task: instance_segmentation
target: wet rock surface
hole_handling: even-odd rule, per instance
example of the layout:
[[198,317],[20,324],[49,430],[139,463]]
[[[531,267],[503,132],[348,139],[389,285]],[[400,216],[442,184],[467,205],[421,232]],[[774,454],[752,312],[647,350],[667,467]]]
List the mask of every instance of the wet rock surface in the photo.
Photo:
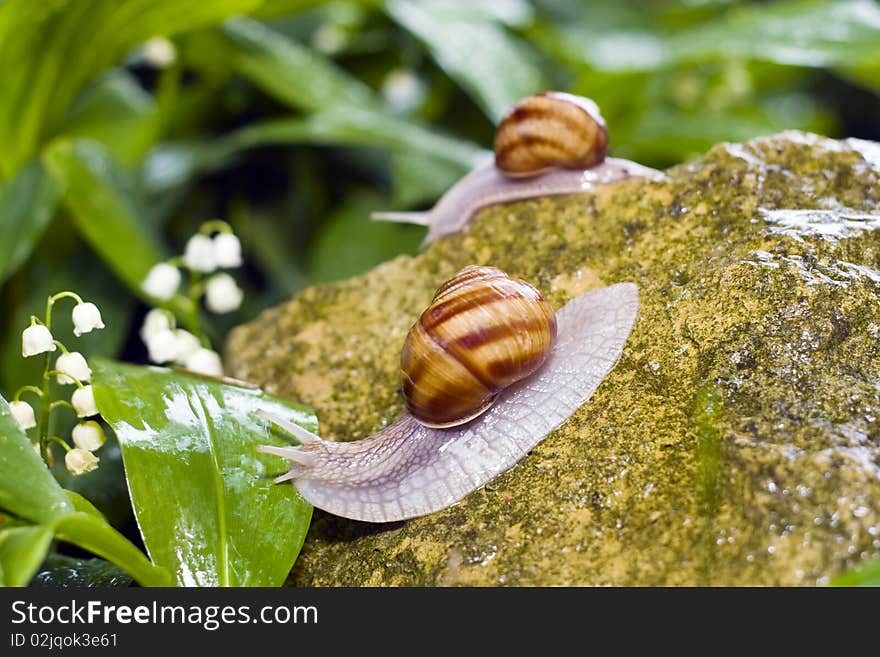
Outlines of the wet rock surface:
[[385,526],[353,522],[316,511],[308,539],[290,579],[296,585],[813,585],[880,553],[880,233],[880,145],[854,140],[840,142],[794,131],[741,144],[719,144],[701,160],[677,167],[653,179],[635,179],[596,188],[593,192],[498,206],[482,211],[466,232],[440,240],[417,258],[398,258],[356,279],[310,289],[232,333],[225,352],[231,374],[316,408],[323,435],[343,441],[365,437],[401,414],[397,366],[403,337],[440,283],[468,263],[491,264],[536,284],[556,307],[589,288],[621,281],[637,282],[641,296],[641,313],[620,362],[585,406],[513,468],[451,508],[425,517]]

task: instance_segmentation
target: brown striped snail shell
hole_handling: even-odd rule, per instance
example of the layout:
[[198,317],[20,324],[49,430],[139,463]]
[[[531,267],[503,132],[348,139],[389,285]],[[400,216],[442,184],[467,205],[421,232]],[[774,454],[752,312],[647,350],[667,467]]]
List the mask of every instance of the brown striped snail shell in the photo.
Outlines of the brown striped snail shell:
[[571,169],[586,169],[601,163],[605,158],[608,146],[608,132],[595,102],[583,97],[561,92],[547,92],[528,97],[518,102],[511,108],[498,126],[494,142],[495,166],[509,177],[524,177],[536,175],[551,167]]
[[544,363],[556,338],[557,326],[553,309],[537,289],[525,281],[511,277],[497,268],[470,265],[439,288],[431,303],[408,333],[401,354],[401,372],[403,391],[409,413],[424,426],[442,428],[462,424],[485,412],[494,402],[499,392],[516,382],[530,375]]

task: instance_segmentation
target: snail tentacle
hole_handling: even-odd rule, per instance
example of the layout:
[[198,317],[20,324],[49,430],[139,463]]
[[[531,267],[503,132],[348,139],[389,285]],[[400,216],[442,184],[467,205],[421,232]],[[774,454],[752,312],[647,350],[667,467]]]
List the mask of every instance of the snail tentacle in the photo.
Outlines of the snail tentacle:
[[[289,478],[300,493],[315,506],[344,517],[375,522],[389,522],[427,514],[453,504],[509,468],[575,412],[589,398],[619,358],[636,318],[638,307],[637,287],[629,282],[590,291],[570,301],[557,312],[558,336],[547,360],[538,372],[504,390],[493,407],[467,424],[448,429],[427,428],[408,414],[368,439],[351,442],[330,442],[319,438],[303,447],[275,448],[270,452],[292,460],[294,468],[283,478]],[[303,464],[303,452],[312,457],[309,465]],[[276,421],[269,413],[260,416]]]

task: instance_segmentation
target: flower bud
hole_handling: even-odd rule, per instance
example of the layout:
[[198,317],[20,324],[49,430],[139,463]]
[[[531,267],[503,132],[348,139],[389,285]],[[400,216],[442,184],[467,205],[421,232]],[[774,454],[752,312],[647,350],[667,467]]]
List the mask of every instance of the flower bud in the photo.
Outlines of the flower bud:
[[56,350],[54,339],[50,331],[46,326],[39,324],[33,324],[22,331],[22,353],[23,357],[27,357],[47,352],[52,352]]
[[72,318],[74,326],[74,334],[78,337],[85,333],[89,333],[94,329],[101,329],[105,328],[100,312],[96,305],[90,302],[86,302],[75,305],[72,311]]
[[222,362],[218,353],[206,348],[201,348],[186,358],[184,365],[187,369],[193,372],[211,376],[223,376],[223,371]]
[[98,411],[95,400],[93,388],[91,385],[87,385],[82,388],[77,388],[73,393],[71,397],[71,402],[78,417],[82,418],[97,415]]
[[77,424],[72,431],[72,438],[76,447],[90,452],[95,451],[103,445],[106,439],[103,429],[100,424],[95,421],[90,420]]
[[68,471],[72,474],[78,476],[93,471],[98,467],[98,463],[100,459],[89,451],[79,448],[73,448],[66,453],[65,458],[65,464]]
[[145,316],[140,332],[140,337],[145,344],[149,343],[152,337],[161,332],[173,329],[174,324],[172,315],[168,311],[161,309],[151,309]]
[[161,331],[150,337],[147,342],[147,346],[150,360],[155,363],[163,363],[177,359],[179,346],[175,332],[169,329]]
[[142,285],[142,288],[147,294],[160,300],[168,300],[176,294],[181,282],[181,274],[178,268],[168,263],[163,262],[157,264],[152,267]]
[[71,352],[61,355],[56,359],[55,369],[66,374],[57,374],[57,382],[62,385],[69,385],[75,383],[75,379],[81,382],[86,382],[90,380],[91,376],[91,371],[85,359],[81,353],[77,352]]
[[199,233],[191,237],[187,243],[184,255],[184,262],[190,269],[207,273],[214,271],[216,267],[213,242],[211,238],[205,235]]
[[242,265],[241,245],[239,239],[234,234],[228,233],[219,233],[214,236],[212,241],[213,245],[214,259],[217,267],[224,268],[234,268]]
[[206,288],[205,300],[207,308],[211,311],[218,314],[227,313],[236,310],[241,304],[243,297],[243,292],[238,286],[233,278],[229,274],[221,273],[213,276],[207,281]]
[[13,401],[9,403],[9,408],[12,415],[22,429],[27,430],[36,426],[35,415],[33,407],[29,403],[22,401]]

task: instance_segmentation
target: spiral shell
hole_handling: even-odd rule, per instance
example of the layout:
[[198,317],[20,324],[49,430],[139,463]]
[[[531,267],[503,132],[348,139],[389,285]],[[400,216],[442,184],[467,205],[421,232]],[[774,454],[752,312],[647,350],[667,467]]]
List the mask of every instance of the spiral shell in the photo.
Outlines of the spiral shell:
[[514,105],[502,120],[496,132],[494,147],[496,167],[509,177],[524,177],[536,175],[551,167],[587,169],[603,161],[608,148],[608,133],[597,106],[591,99],[560,92],[548,92],[527,97]]
[[498,268],[473,266],[465,268],[439,288],[431,303],[408,333],[401,354],[401,372],[404,395],[410,415],[426,426],[439,428],[455,426],[471,420],[488,409],[502,390],[536,371],[544,363],[556,338],[557,326],[554,311],[538,290],[526,282],[510,277]]

